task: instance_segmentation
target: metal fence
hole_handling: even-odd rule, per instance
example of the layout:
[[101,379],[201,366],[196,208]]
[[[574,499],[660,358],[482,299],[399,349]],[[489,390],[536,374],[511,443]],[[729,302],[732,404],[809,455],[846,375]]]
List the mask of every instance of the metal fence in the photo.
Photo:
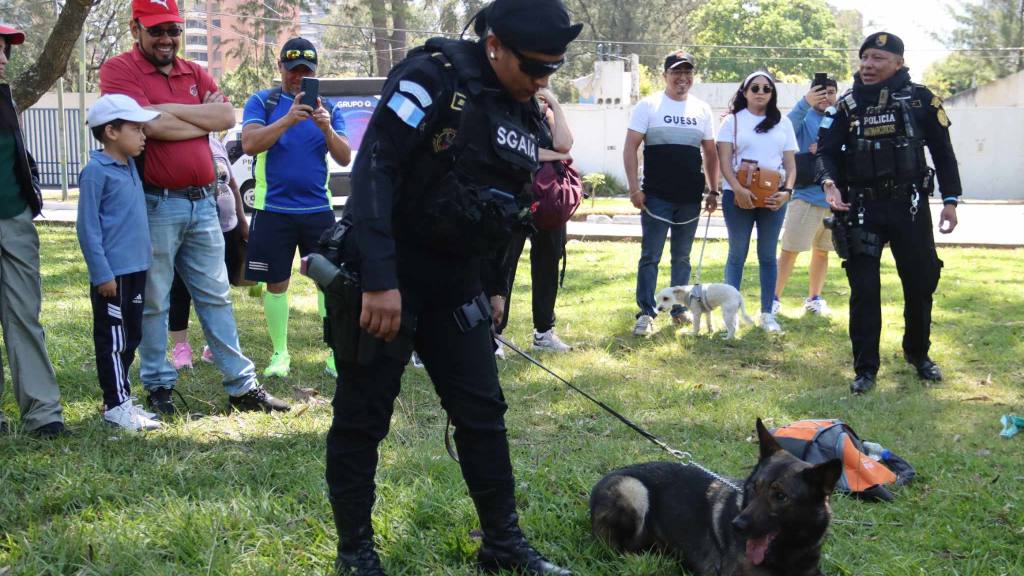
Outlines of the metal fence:
[[[59,110],[55,108],[30,108],[22,113],[21,119],[27,148],[36,161],[39,169],[41,185],[45,187],[61,187],[59,133],[58,126]],[[88,151],[101,148],[99,144],[90,134],[87,140],[88,150],[83,154],[80,148],[80,127],[84,120],[80,116],[80,111],[76,108],[66,108],[65,113],[65,122],[67,154],[68,185],[74,187],[78,185],[78,177],[84,163],[88,161]]]

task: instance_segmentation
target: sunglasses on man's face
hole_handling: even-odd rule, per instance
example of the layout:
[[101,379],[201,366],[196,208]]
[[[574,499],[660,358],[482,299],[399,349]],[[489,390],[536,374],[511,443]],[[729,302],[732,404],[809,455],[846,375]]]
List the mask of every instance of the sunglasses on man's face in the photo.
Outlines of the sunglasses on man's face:
[[302,59],[313,62],[317,62],[317,53],[311,49],[300,50],[296,49],[292,49],[284,52],[282,60],[285,61],[292,61]]
[[770,85],[750,85],[749,90],[754,94],[758,94],[763,92],[765,94],[771,94],[773,90]]
[[180,27],[174,26],[163,28],[154,26],[152,27],[146,28],[147,33],[154,38],[159,38],[165,35],[172,38],[180,37],[182,30]]
[[517,58],[519,62],[519,68],[522,73],[533,78],[543,78],[552,74],[565,64],[565,59],[563,58],[557,61],[551,62],[530,58],[510,46],[506,46]]

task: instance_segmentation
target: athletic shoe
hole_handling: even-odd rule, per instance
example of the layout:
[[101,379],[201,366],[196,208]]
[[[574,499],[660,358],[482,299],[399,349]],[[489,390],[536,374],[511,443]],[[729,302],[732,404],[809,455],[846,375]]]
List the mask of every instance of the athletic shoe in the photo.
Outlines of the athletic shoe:
[[136,431],[146,431],[162,428],[162,423],[145,416],[139,412],[133,404],[132,400],[130,399],[117,406],[105,410],[103,416],[105,421],[110,424],[129,430]]
[[770,313],[761,313],[761,326],[764,331],[770,333],[782,333],[782,329],[776,319],[775,315]]
[[328,356],[325,362],[325,374],[333,378],[337,378],[337,372],[334,359],[333,351],[330,351]]
[[172,353],[172,364],[175,369],[179,370],[184,367],[191,369],[193,368],[192,359],[193,352],[188,342],[179,342],[174,345]]
[[776,315],[780,314],[782,307],[781,302],[778,298],[774,298],[771,309],[771,314]]
[[639,337],[651,337],[654,333],[654,317],[645,314],[641,314],[636,320],[633,330],[633,335]]
[[172,400],[172,389],[163,387],[154,389],[148,394],[147,403],[150,409],[154,411],[156,415],[162,419],[166,417],[173,417],[177,412]]
[[808,312],[822,316],[828,316],[831,311],[825,300],[819,296],[813,296],[815,297],[805,299],[804,303],[804,307]]
[[289,376],[290,370],[290,355],[286,352],[282,353],[274,352],[268,366],[262,374],[266,377],[276,377],[285,378]]
[[550,329],[544,333],[534,332],[532,348],[538,350],[560,352],[567,352],[572,350],[572,347],[564,343],[553,331],[553,329]]
[[684,311],[679,314],[670,316],[674,325],[679,326],[687,326],[692,324],[691,314],[687,311]]
[[266,392],[265,388],[257,387],[240,396],[230,396],[229,399],[230,406],[235,410],[244,411],[260,411],[269,413],[275,411],[287,412],[291,409],[290,405]]
[[214,361],[212,353],[208,345],[207,347],[205,344],[201,356],[201,361],[212,364]]
[[132,396],[130,399],[132,403],[132,409],[138,414],[147,418],[152,419],[157,419],[157,414],[153,412],[146,411],[142,406],[136,403],[138,398]]
[[414,368],[421,369],[425,368],[425,367],[422,361],[419,357],[417,353],[414,351],[411,356],[411,363]]
[[495,357],[503,360],[507,359],[503,344],[496,340],[494,341],[495,347],[494,353]]

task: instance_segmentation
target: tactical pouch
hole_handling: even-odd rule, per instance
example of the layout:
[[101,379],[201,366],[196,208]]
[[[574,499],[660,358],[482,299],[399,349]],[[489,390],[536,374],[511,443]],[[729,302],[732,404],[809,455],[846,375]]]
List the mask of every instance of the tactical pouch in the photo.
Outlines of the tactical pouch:
[[883,246],[879,235],[869,232],[861,227],[851,227],[848,232],[849,252],[850,256],[862,255],[869,256],[873,258],[880,258],[882,253]]
[[872,180],[883,180],[893,178],[896,174],[897,161],[895,157],[893,144],[892,140],[889,139],[872,142],[872,159],[873,169]]
[[927,168],[923,177],[920,183],[919,191],[928,196],[932,195],[935,190],[935,171],[931,168]]
[[919,183],[922,176],[928,170],[923,146],[919,140],[902,140],[897,142],[893,150],[896,168],[896,179],[898,184],[906,184]]
[[850,183],[860,183],[872,181],[874,177],[874,166],[872,160],[872,141],[859,138],[852,141],[846,151],[846,176]]

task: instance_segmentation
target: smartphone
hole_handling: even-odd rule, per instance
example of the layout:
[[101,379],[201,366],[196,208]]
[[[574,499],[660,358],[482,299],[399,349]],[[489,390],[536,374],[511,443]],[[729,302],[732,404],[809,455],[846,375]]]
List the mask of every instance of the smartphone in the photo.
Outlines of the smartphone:
[[828,77],[827,73],[815,73],[814,78],[812,83],[812,87],[821,86],[825,86],[827,81]]
[[300,101],[300,104],[308,105],[315,109],[317,108],[317,102],[319,95],[319,79],[312,77],[302,77],[300,91],[304,93]]

